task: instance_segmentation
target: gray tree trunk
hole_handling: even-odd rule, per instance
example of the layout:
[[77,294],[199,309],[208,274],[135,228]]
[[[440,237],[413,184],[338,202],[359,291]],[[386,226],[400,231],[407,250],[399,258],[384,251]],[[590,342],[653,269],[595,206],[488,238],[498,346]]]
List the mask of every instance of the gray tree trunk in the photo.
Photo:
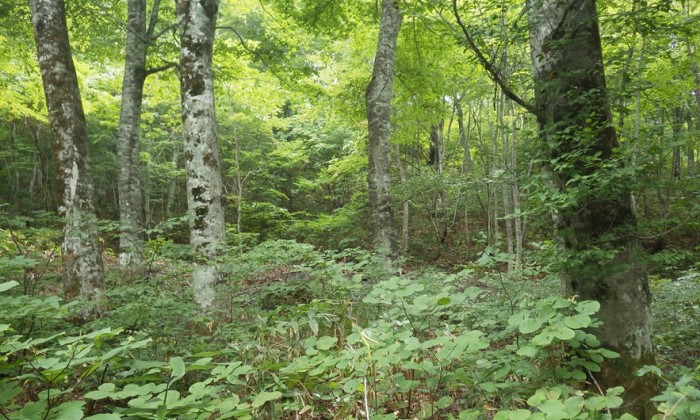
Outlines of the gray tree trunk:
[[595,0],[529,0],[530,41],[535,83],[536,110],[542,139],[548,154],[547,159],[567,164],[551,166],[559,187],[576,201],[560,211],[558,227],[568,260],[564,270],[563,286],[567,294],[599,301],[601,305],[599,317],[605,323],[594,331],[604,346],[622,355],[606,363],[596,378],[602,387],[625,386],[626,410],[641,418],[650,417],[653,412],[648,399],[655,394],[654,381],[647,377],[636,378],[635,371],[644,365],[653,363],[651,299],[647,277],[639,257],[639,247],[635,232],[636,220],[630,204],[630,183],[598,184],[594,181],[584,181],[594,175],[606,179],[605,167],[611,164],[618,144],[607,99],[597,12]]
[[140,129],[143,89],[146,76],[146,55],[149,40],[146,25],[146,0],[128,0],[128,15],[126,27],[126,43],[125,66],[122,88],[122,103],[118,129],[118,140],[117,144],[119,173],[119,199],[120,233],[119,261],[122,269],[138,269],[143,266],[143,237],[142,233],[144,208],[140,185],[139,153],[140,149]]
[[44,89],[52,135],[52,141],[57,181],[58,211],[63,220],[61,253],[65,296],[69,299],[77,296],[89,302],[97,303],[97,311],[104,296],[104,282],[102,261],[98,238],[97,222],[93,201],[93,189],[87,130],[78,83],[69,43],[64,0],[31,0],[30,4],[39,65]]
[[188,209],[190,228],[190,245],[198,261],[193,273],[193,296],[200,308],[205,309],[213,303],[215,296],[214,286],[220,276],[214,259],[225,251],[225,225],[222,201],[222,181],[220,168],[215,114],[212,66],[212,55],[219,0],[177,0],[176,8],[181,44],[180,70],[181,74],[181,95],[185,160],[186,160]]
[[393,91],[393,80],[396,56],[397,40],[402,21],[402,17],[396,0],[383,0],[378,45],[373,66],[372,77],[366,91],[366,108],[368,123],[369,151],[369,172],[368,179],[373,248],[375,252],[386,257],[390,261],[394,261],[398,255],[391,189],[391,102]]

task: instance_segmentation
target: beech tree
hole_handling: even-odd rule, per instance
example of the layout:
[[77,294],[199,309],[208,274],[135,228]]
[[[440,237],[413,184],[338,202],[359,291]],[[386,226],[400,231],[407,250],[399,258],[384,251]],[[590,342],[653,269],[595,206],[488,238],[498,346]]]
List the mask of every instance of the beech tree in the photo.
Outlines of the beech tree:
[[394,222],[394,214],[391,193],[391,101],[393,93],[393,85],[397,40],[403,18],[396,0],[383,0],[381,13],[378,44],[374,62],[371,80],[366,90],[366,108],[368,124],[369,162],[368,184],[369,188],[369,201],[371,216],[372,240],[374,250],[391,261],[397,258],[398,252]]
[[57,183],[58,211],[63,220],[63,239],[61,247],[64,291],[66,298],[80,297],[88,301],[96,302],[102,299],[104,288],[103,268],[98,237],[97,222],[93,201],[93,187],[87,130],[76,73],[72,57],[66,21],[65,5],[63,0],[32,0],[30,4],[39,66],[43,83],[52,137]]
[[174,66],[172,63],[153,68],[147,68],[147,50],[160,34],[153,34],[159,19],[160,0],[154,0],[149,17],[145,0],[128,0],[128,16],[126,24],[126,46],[124,76],[122,82],[122,99],[118,130],[117,146],[119,173],[119,204],[120,230],[119,259],[121,268],[131,268],[139,271],[144,264],[143,243],[144,205],[141,188],[140,161],[140,132],[144,86],[147,76]]
[[119,256],[120,264],[123,268],[143,265],[143,240],[140,232],[143,224],[143,202],[140,189],[139,162],[139,138],[144,81],[146,77],[146,56],[149,34],[146,27],[146,0],[128,0],[128,17],[126,27],[126,50],[124,76],[122,84],[122,104],[119,122],[117,147],[119,168],[119,200],[120,234]]
[[214,286],[219,277],[213,258],[221,255],[225,247],[225,225],[222,201],[222,183],[218,149],[218,140],[215,115],[212,64],[213,45],[218,9],[218,0],[177,0],[176,9],[181,45],[180,72],[184,149],[186,163],[188,211],[190,228],[190,245],[199,261],[193,272],[193,286],[195,301],[203,308],[210,306],[215,299]]
[[603,323],[595,332],[603,346],[619,353],[620,357],[607,363],[597,379],[602,387],[625,386],[629,411],[641,418],[650,417],[653,412],[644,409],[655,392],[653,381],[635,376],[636,369],[654,362],[650,288],[639,254],[639,242],[635,232],[636,222],[631,203],[630,181],[614,151],[619,146],[608,102],[596,5],[595,0],[530,0],[529,5],[530,42],[535,84],[535,111],[547,160],[562,193],[567,195],[569,203],[559,210],[558,231],[567,255],[563,267],[563,285],[567,295],[585,299],[597,300],[601,305],[599,316]]

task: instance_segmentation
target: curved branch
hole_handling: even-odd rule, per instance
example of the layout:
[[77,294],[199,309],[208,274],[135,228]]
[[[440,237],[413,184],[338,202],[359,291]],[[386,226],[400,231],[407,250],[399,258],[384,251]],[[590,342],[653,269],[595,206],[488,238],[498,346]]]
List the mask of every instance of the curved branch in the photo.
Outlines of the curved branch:
[[476,56],[480,63],[488,73],[491,78],[501,89],[505,96],[515,102],[534,115],[539,117],[539,112],[536,107],[519,96],[509,87],[499,69],[484,55],[476,44],[467,27],[462,21],[458,11],[456,0],[452,0],[453,12],[454,16],[464,35],[467,42],[468,46]]

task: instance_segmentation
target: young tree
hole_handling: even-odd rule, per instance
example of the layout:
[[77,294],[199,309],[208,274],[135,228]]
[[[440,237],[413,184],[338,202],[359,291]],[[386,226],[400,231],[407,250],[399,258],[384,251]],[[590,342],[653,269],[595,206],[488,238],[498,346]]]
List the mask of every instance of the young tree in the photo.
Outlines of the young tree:
[[103,298],[104,286],[103,269],[98,237],[97,224],[93,202],[93,189],[86,123],[68,36],[64,0],[32,0],[30,4],[39,65],[41,72],[53,141],[54,158],[56,167],[59,208],[59,213],[64,219],[62,244],[61,249],[65,297],[70,298],[78,296],[90,302],[98,302]]
[[190,228],[190,243],[193,251],[200,261],[193,274],[193,287],[195,300],[203,309],[211,305],[215,299],[214,286],[220,276],[213,259],[223,253],[225,246],[225,225],[222,201],[222,182],[218,150],[218,140],[215,116],[212,63],[213,44],[218,10],[218,0],[177,0],[176,8],[181,44],[180,71],[184,150],[186,160],[188,208]]
[[366,91],[366,107],[369,135],[369,172],[368,179],[373,247],[376,252],[393,262],[398,255],[391,191],[391,101],[393,93],[393,80],[396,57],[396,46],[402,19],[397,0],[383,0],[380,24],[378,45],[373,66],[372,77]]
[[635,232],[636,221],[631,205],[630,183],[625,181],[625,172],[614,154],[618,144],[606,95],[606,86],[595,0],[529,0],[530,41],[535,83],[535,108],[542,141],[561,192],[567,195],[570,204],[560,209],[558,230],[566,252],[566,262],[563,266],[563,285],[568,295],[600,301],[601,307],[599,315],[604,324],[595,331],[603,346],[620,353],[620,357],[607,363],[597,380],[603,387],[623,385],[626,389],[628,410],[641,418],[651,417],[652,411],[644,411],[655,391],[653,380],[635,377],[635,371],[646,364],[653,364],[651,301],[649,284],[639,256],[639,244]]

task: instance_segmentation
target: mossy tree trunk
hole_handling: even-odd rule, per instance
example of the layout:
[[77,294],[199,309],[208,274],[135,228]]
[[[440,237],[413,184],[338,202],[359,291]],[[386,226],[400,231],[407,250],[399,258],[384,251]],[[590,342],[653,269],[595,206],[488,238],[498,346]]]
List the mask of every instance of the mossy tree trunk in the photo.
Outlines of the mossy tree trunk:
[[94,311],[99,310],[104,296],[104,281],[102,259],[98,237],[97,221],[95,213],[91,161],[86,123],[75,69],[69,42],[64,0],[32,0],[30,4],[39,65],[43,83],[52,137],[52,145],[56,171],[57,185],[58,211],[63,220],[63,239],[61,247],[64,293],[68,300],[78,296],[87,302],[95,304]]
[[654,381],[646,377],[639,378],[634,374],[638,368],[654,362],[649,284],[639,255],[639,247],[635,232],[636,223],[631,204],[629,175],[615,154],[618,144],[606,95],[606,88],[595,0],[529,0],[530,42],[535,82],[536,112],[547,160],[567,203],[560,211],[558,230],[565,253],[563,286],[568,295],[600,301],[601,307],[599,315],[604,324],[594,331],[604,346],[620,353],[620,357],[604,364],[602,372],[593,374],[602,387],[625,386],[626,410],[643,419],[652,415],[649,398],[656,394]]

